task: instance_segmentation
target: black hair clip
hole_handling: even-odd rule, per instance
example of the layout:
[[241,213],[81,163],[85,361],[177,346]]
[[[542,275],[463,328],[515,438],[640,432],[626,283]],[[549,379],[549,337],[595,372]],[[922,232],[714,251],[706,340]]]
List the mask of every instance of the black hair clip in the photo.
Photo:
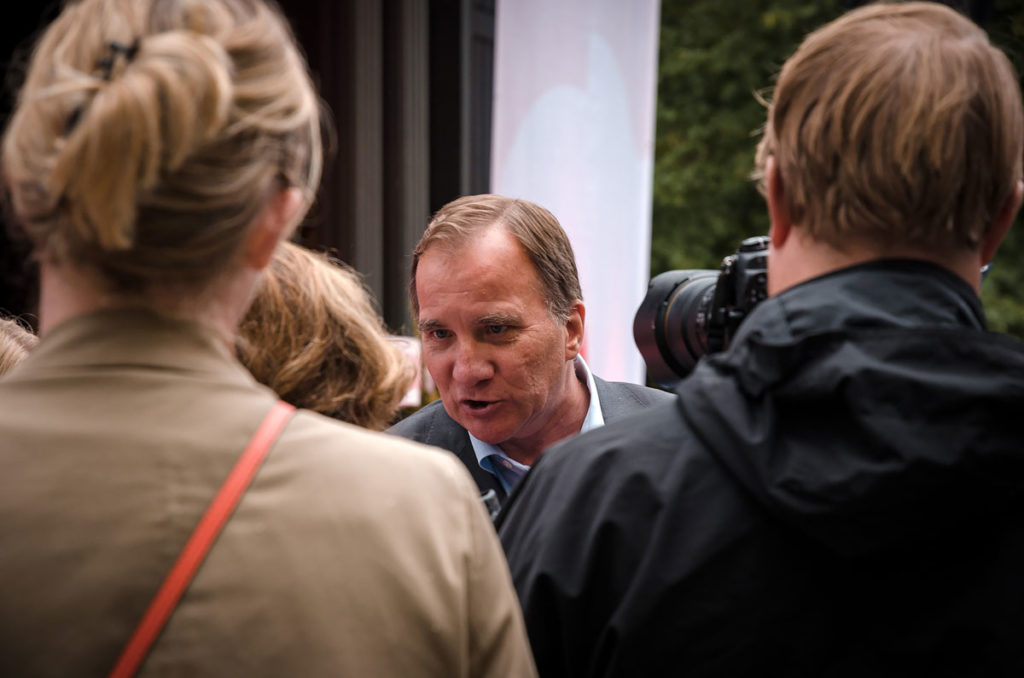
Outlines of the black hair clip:
[[[141,41],[137,38],[129,45],[114,41],[107,44],[110,53],[97,61],[95,68],[101,72],[103,81],[111,81],[113,70],[118,55],[122,55],[128,63],[137,55]],[[81,103],[72,110],[65,123],[64,133],[65,137],[70,134],[78,124],[83,114],[86,103]]]
[[81,118],[83,111],[82,105],[77,105],[72,111],[65,123],[64,136],[68,136],[74,130]]
[[110,49],[115,55],[119,53],[124,55],[127,61],[131,61],[137,54],[139,47],[139,39],[135,39],[129,46],[115,41],[108,44]]
[[98,61],[96,66],[103,74],[103,79],[107,81],[111,80],[113,67],[117,57],[119,54],[124,56],[126,62],[131,62],[137,54],[139,47],[139,39],[135,39],[129,46],[122,43],[114,41],[110,42],[108,46],[111,53]]

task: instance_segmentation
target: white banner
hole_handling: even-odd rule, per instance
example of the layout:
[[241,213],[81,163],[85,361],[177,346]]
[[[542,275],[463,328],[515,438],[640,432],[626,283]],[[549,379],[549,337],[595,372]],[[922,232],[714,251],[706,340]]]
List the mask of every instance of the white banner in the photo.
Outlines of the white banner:
[[632,337],[632,319],[648,284],[659,10],[658,0],[497,0],[491,187],[492,192],[531,200],[551,210],[569,234],[579,266],[586,310],[584,354],[594,372],[605,379],[643,383],[644,365]]

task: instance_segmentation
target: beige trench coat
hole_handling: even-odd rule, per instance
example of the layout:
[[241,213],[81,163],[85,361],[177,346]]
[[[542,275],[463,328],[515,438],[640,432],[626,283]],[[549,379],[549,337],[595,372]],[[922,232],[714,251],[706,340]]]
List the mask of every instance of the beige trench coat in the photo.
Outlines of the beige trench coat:
[[[141,675],[224,676],[527,676],[535,673],[516,599],[498,542],[467,472],[452,455],[300,411],[285,429],[142,667]],[[254,381],[221,344],[197,326],[136,311],[108,311],[68,321],[48,334],[29,358],[0,382],[0,675],[101,676],[108,671],[197,520],[276,397]]]

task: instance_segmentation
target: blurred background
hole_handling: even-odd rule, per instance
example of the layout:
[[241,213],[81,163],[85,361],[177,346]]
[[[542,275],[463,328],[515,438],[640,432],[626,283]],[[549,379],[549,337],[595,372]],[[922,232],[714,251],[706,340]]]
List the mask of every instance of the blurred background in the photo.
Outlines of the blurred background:
[[[329,160],[318,202],[295,238],[308,246],[333,252],[363,274],[389,327],[398,334],[414,334],[407,299],[408,257],[434,210],[459,195],[492,191],[529,198],[552,209],[569,232],[579,261],[588,311],[585,353],[596,372],[607,378],[643,382],[642,362],[631,340],[632,314],[644,294],[648,277],[671,268],[714,268],[747,236],[767,233],[765,205],[748,178],[764,110],[755,95],[769,96],[774,74],[806,33],[862,2],[819,0],[282,0],[331,115],[333,131]],[[1024,225],[1018,220],[982,289],[991,328],[1024,338]],[[6,122],[31,41],[56,13],[60,2],[24,3],[0,25],[0,56],[6,77],[0,119]],[[0,310],[34,321],[36,293],[28,248],[12,234],[6,209],[0,244]],[[1024,73],[1024,4],[1019,0],[951,0],[946,3],[972,16]]]

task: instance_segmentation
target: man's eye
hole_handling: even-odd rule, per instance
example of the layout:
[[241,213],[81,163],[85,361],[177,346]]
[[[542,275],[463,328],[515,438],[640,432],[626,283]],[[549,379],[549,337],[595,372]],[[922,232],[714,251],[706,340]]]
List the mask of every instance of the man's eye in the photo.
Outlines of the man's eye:
[[445,329],[434,329],[436,330],[431,330],[430,334],[432,338],[440,340],[445,339],[451,336],[450,330]]
[[508,330],[508,326],[504,325],[487,325],[487,333],[493,335],[500,335]]

